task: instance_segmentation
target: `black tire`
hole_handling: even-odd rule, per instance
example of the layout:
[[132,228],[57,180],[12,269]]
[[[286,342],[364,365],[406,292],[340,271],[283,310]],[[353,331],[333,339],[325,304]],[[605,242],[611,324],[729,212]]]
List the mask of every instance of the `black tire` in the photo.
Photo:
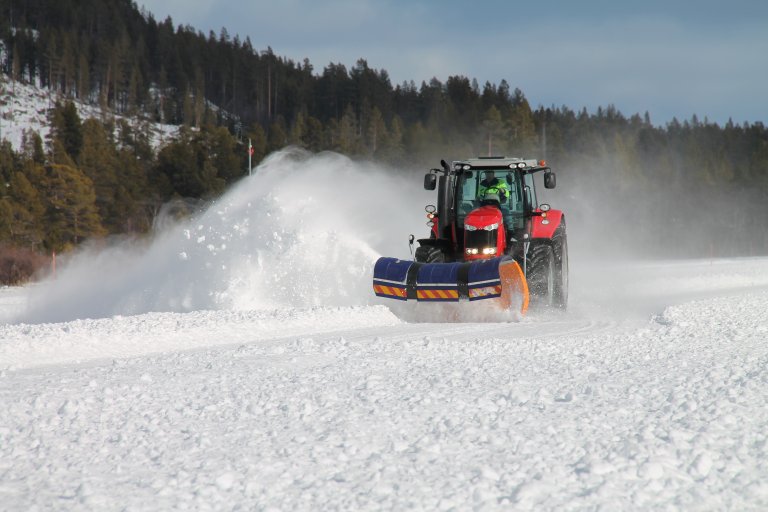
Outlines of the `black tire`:
[[568,249],[567,238],[564,223],[554,237],[553,242],[555,265],[554,305],[561,309],[566,309],[568,304],[569,282]]
[[552,307],[556,305],[555,298],[556,267],[554,253],[552,247],[548,244],[540,244],[532,247],[528,260],[528,273],[527,278],[531,304],[538,307],[542,306],[547,307]]
[[441,263],[445,262],[445,255],[439,248],[428,246],[421,246],[416,248],[415,255],[415,261],[422,263]]

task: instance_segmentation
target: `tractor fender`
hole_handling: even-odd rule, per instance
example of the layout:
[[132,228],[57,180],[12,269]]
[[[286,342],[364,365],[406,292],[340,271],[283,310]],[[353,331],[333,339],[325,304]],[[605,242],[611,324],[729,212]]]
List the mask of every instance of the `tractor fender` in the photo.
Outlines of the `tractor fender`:
[[532,217],[531,239],[544,239],[551,240],[553,237],[557,229],[564,220],[564,216],[562,210],[550,210],[546,213],[546,217],[539,215]]

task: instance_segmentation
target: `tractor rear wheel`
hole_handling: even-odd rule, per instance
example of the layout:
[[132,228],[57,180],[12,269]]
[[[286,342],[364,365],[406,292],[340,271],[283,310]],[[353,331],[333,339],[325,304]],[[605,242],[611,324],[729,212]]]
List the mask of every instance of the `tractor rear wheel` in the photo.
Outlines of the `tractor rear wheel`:
[[558,231],[553,239],[553,243],[555,264],[554,305],[559,308],[563,309],[567,309],[568,299],[569,278],[568,273],[569,269],[568,264],[568,249],[567,238],[564,223]]
[[528,277],[528,285],[532,304],[538,306],[544,306],[551,307],[556,305],[555,293],[556,273],[555,258],[553,250],[551,246],[547,244],[542,244],[534,247],[529,258]]

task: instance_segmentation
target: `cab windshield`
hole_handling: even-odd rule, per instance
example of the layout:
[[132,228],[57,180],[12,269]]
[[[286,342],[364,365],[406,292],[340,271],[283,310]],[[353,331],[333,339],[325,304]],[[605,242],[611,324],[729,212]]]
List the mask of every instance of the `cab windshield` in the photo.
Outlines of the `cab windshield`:
[[482,196],[489,187],[498,190],[508,191],[502,202],[500,197],[500,207],[507,226],[511,228],[518,228],[523,226],[523,202],[521,178],[520,173],[510,170],[499,169],[491,170],[474,170],[468,171],[463,171],[458,178],[456,195],[457,209],[457,220],[463,230],[464,220],[469,212],[481,206]]

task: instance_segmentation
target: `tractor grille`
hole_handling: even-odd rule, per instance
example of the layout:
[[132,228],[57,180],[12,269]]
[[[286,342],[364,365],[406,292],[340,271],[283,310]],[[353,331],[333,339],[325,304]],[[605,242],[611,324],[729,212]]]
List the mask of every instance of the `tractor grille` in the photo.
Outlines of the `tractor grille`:
[[474,231],[465,230],[465,248],[474,248],[481,249],[491,247],[495,248],[497,239],[497,229],[487,231],[483,229],[481,229]]

